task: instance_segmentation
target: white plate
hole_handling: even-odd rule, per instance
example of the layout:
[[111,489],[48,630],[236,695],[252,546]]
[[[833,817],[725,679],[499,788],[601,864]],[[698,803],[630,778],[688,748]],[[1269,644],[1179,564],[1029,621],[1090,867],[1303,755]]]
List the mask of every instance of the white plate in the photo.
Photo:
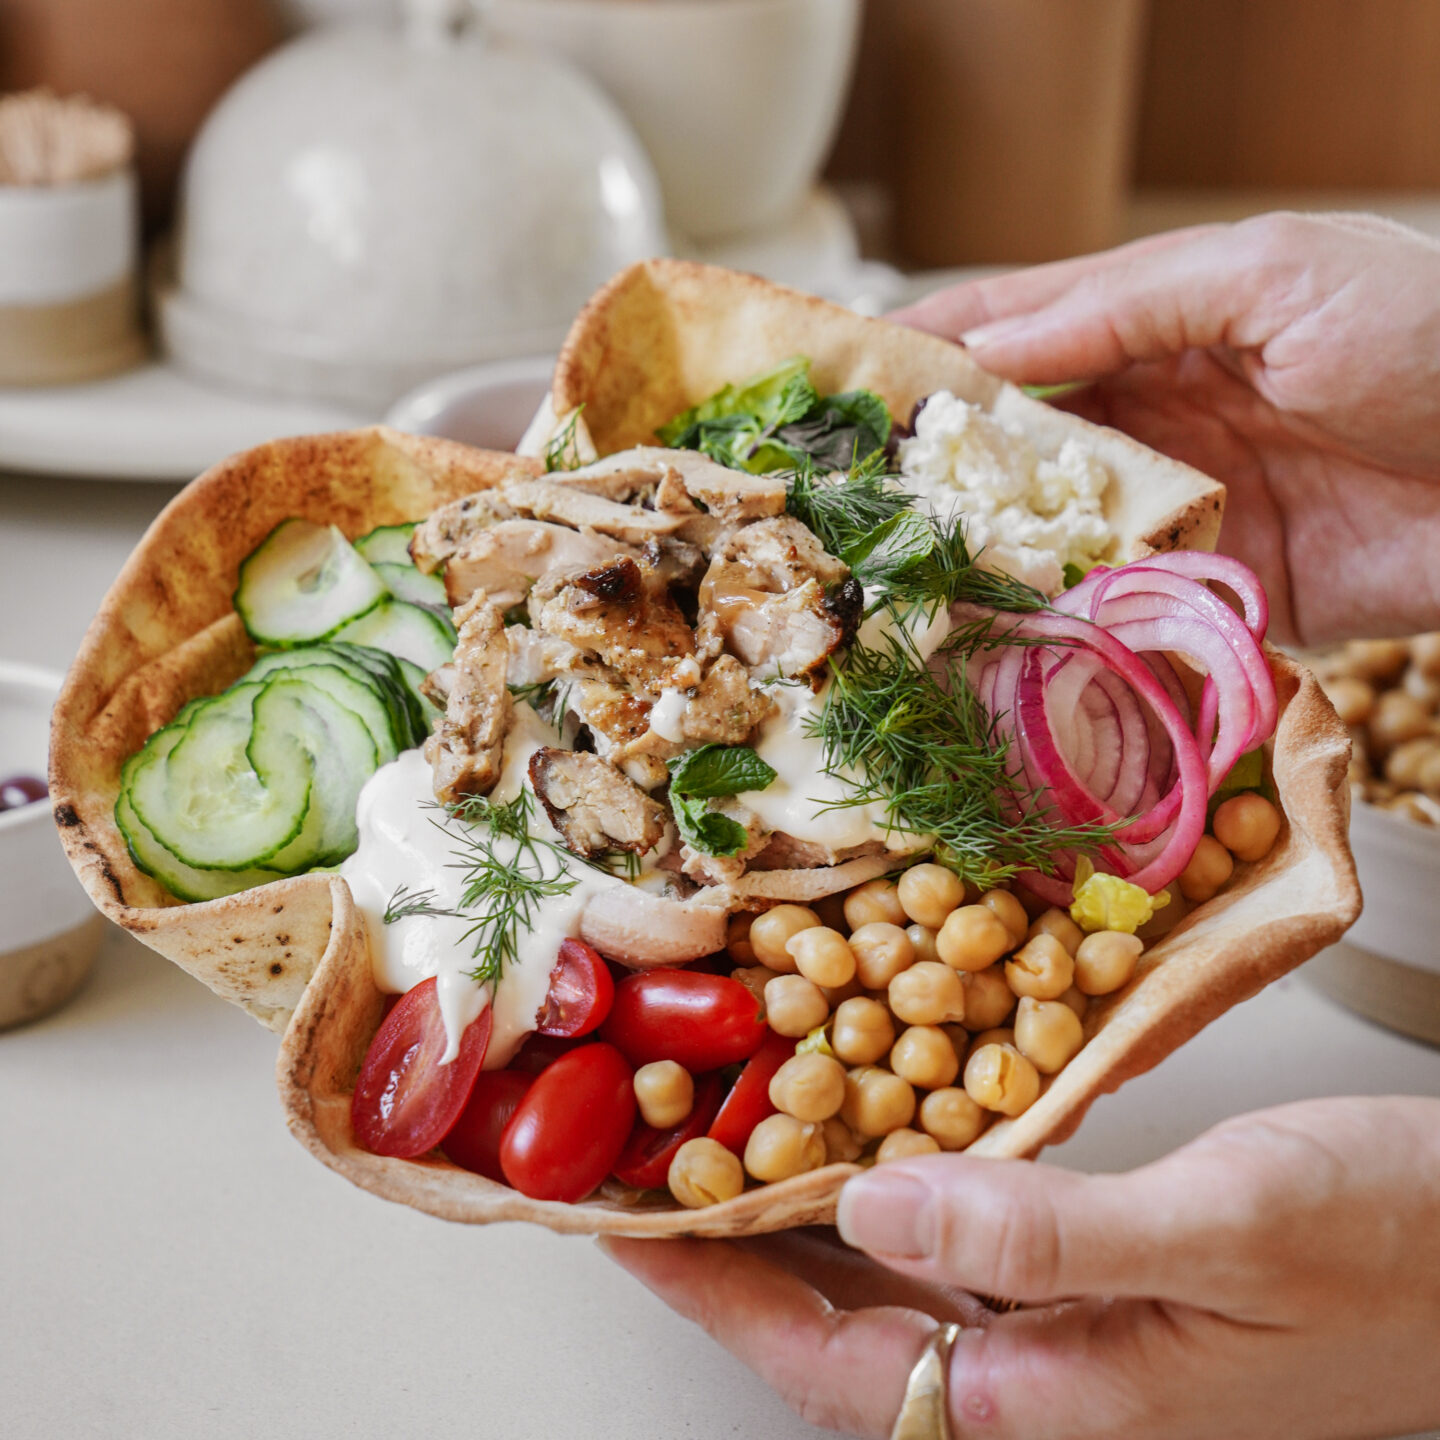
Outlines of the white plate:
[[0,387],[0,470],[101,479],[177,482],[189,480],[228,455],[275,438],[350,428],[374,422],[378,417],[322,403],[298,402],[213,388],[164,363],[154,362],[121,375],[85,384],[44,388]]

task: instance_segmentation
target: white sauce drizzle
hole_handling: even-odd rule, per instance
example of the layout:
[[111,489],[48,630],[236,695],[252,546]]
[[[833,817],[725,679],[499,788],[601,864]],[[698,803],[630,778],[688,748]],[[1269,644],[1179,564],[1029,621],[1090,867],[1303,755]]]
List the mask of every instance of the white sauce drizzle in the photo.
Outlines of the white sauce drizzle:
[[668,742],[679,743],[683,741],[682,719],[689,697],[683,689],[663,688],[649,715],[649,728],[655,734]]
[[[470,922],[452,917],[410,916],[386,926],[382,918],[395,889],[434,890],[438,907],[457,907],[463,875],[455,866],[464,828],[434,808],[431,768],[420,750],[410,750],[375,773],[362,790],[357,809],[360,845],[340,868],[365,919],[376,985],[383,991],[402,994],[433,975],[449,1044],[441,1063],[455,1059],[464,1030],[491,1004],[494,1018],[484,1068],[503,1069],[535,1025],[535,1015],[544,1002],[561,940],[578,934],[581,914],[592,896],[623,882],[576,859],[566,861],[565,870],[576,882],[570,893],[541,899],[533,909],[530,929],[522,935],[519,960],[506,968],[493,996],[467,974],[477,963],[462,937]],[[529,758],[541,746],[558,744],[557,734],[526,704],[518,702],[505,746],[502,775],[490,797],[500,804],[514,799],[525,782]],[[558,838],[537,801],[533,833],[554,841]],[[502,836],[490,840],[495,854],[512,859],[519,846]],[[478,826],[468,836],[481,840],[487,833]],[[543,851],[549,870],[553,852]]]

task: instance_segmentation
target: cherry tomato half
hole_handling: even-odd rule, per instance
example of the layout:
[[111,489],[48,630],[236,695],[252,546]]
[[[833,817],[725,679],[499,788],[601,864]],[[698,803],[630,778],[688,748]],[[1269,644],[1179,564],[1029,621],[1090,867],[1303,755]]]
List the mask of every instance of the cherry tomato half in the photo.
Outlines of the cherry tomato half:
[[547,997],[536,1017],[536,1029],[541,1035],[571,1038],[585,1035],[597,1029],[608,1015],[613,1002],[615,987],[609,968],[598,952],[582,940],[567,938],[561,942],[557,963],[551,972]]
[[575,1202],[584,1198],[609,1175],[630,1134],[636,1111],[632,1070],[616,1047],[603,1042],[578,1047],[553,1062],[535,1079],[502,1135],[499,1160],[506,1180],[520,1192],[534,1199]]
[[503,1132],[534,1080],[533,1075],[507,1069],[481,1072],[459,1117],[441,1143],[442,1152],[455,1164],[499,1183],[506,1183],[499,1157]]
[[777,1112],[769,1097],[769,1083],[781,1066],[795,1054],[796,1040],[770,1031],[761,1047],[748,1062],[725,1100],[707,1134],[741,1158],[750,1135],[760,1121]]
[[713,1074],[702,1078],[697,1085],[690,1115],[676,1126],[661,1131],[642,1122],[637,1123],[615,1165],[613,1174],[623,1183],[639,1189],[665,1188],[671,1161],[681,1145],[692,1139],[705,1135],[720,1107],[724,1087],[719,1076]]
[[617,1047],[634,1067],[665,1059],[674,1060],[693,1074],[715,1070],[746,1059],[755,1053],[769,1031],[756,998],[742,984],[727,977],[684,970],[658,969],[626,976],[616,986],[613,1006],[600,1034]]
[[440,1064],[448,1042],[433,976],[408,991],[384,1019],[366,1054],[351,1102],[352,1126],[358,1143],[374,1154],[412,1159],[434,1148],[451,1128],[465,1105],[483,1063],[491,1032],[492,1014],[489,1007],[463,1032],[457,1057],[447,1065]]

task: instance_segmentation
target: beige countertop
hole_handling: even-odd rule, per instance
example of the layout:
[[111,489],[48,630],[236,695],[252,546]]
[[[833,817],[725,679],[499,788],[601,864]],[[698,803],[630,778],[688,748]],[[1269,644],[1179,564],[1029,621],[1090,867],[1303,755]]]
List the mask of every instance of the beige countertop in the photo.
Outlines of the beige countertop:
[[[276,1037],[116,930],[87,988],[59,1015],[0,1037],[0,1430],[10,1440],[62,1437],[391,1437],[401,1434],[492,1439],[787,1440],[821,1433],[799,1422],[750,1374],[610,1265],[591,1243],[517,1225],[478,1229],[446,1224],[365,1195],[317,1164],[286,1134],[273,1085]],[[1440,1052],[1367,1026],[1292,976],[1227,1015],[1154,1071],[1097,1105],[1076,1138],[1048,1158],[1081,1169],[1114,1169],[1153,1159],[1233,1112],[1308,1095],[1397,1092],[1440,1094]],[[0,656],[64,668],[109,581],[171,487],[0,477]]]

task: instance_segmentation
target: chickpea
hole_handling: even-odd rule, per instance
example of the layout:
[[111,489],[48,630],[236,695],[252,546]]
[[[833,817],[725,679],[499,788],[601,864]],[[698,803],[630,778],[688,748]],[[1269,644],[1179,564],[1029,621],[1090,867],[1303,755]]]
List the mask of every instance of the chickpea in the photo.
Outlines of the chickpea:
[[1179,890],[1189,902],[1200,903],[1210,899],[1223,887],[1233,873],[1234,863],[1229,851],[1214,836],[1202,835],[1190,860],[1178,878]]
[[905,933],[910,940],[917,960],[934,962],[940,960],[936,944],[937,932],[916,922],[906,927]]
[[1075,963],[1066,947],[1052,935],[1042,934],[1030,940],[1005,963],[1005,976],[1010,989],[1017,995],[1040,999],[1056,999],[1069,988],[1073,980]]
[[989,1115],[963,1088],[951,1086],[931,1091],[920,1103],[919,1120],[921,1128],[935,1139],[942,1150],[951,1151],[964,1149],[976,1139],[985,1127]]
[[1004,967],[998,964],[981,971],[969,973],[963,976],[964,1008],[968,1028],[975,1030],[989,1029],[1002,1025],[1015,1007],[1016,998],[1005,979]]
[[732,971],[730,977],[746,987],[754,996],[757,1002],[763,1006],[765,987],[777,973],[763,966],[756,965],[748,967],[742,967]]
[[995,888],[984,895],[980,903],[994,913],[1006,927],[1012,938],[1012,946],[1019,946],[1026,939],[1030,921],[1023,906],[1012,892]]
[[914,1091],[908,1082],[888,1071],[870,1065],[848,1071],[846,1078],[846,1093],[840,1116],[851,1130],[865,1138],[881,1136],[908,1125],[915,1113],[916,1103]]
[[1084,1034],[1080,1019],[1070,1007],[1061,1001],[1039,1001],[1027,997],[1020,999],[1015,1022],[1015,1047],[1043,1074],[1056,1074],[1077,1054],[1084,1044]]
[[1403,789],[1415,789],[1420,787],[1422,771],[1427,761],[1440,754],[1440,740],[1427,736],[1402,743],[1391,751],[1385,763],[1384,771],[1387,779]]
[[846,921],[852,931],[870,923],[883,922],[903,927],[909,919],[900,901],[897,887],[891,880],[877,879],[868,882],[851,891],[844,900],[844,913]]
[[1066,1005],[1074,1012],[1078,1019],[1083,1020],[1088,1009],[1088,997],[1074,984],[1060,997],[1060,1002]]
[[963,1086],[978,1106],[1013,1117],[1023,1113],[1038,1097],[1040,1084],[1039,1075],[1033,1063],[1016,1049],[1005,1045],[987,1044],[975,1052],[966,1063]]
[[749,932],[750,945],[759,962],[778,972],[795,974],[796,968],[794,960],[787,948],[788,941],[795,935],[807,929],[817,927],[820,923],[813,910],[798,905],[782,904],[755,916]]
[[898,975],[890,983],[887,994],[889,1006],[896,1018],[908,1024],[934,1025],[947,1021],[964,1021],[964,992],[958,973],[946,965],[930,962],[920,962]]
[[830,1043],[836,1055],[848,1066],[872,1064],[888,1053],[895,1040],[894,1024],[886,1006],[873,999],[859,997],[843,1002],[835,1011]]
[[901,1128],[890,1133],[883,1139],[876,1152],[876,1163],[881,1164],[925,1154],[939,1153],[941,1148],[934,1137],[908,1128]]
[[1247,792],[1233,797],[1219,806],[1215,813],[1212,827],[1216,838],[1237,858],[1243,861],[1258,861],[1268,854],[1276,841],[1281,825],[1281,816],[1276,807],[1261,794]]
[[1357,677],[1348,675],[1341,675],[1322,682],[1322,689],[1330,700],[1342,722],[1348,726],[1362,725],[1370,718],[1375,702],[1375,691],[1368,682]]
[[808,1123],[818,1123],[838,1114],[845,1097],[845,1069],[837,1060],[818,1052],[794,1056],[783,1063],[771,1080],[768,1091],[770,1100],[781,1112]]
[[987,1030],[978,1032],[972,1037],[964,1057],[964,1063],[968,1064],[969,1059],[979,1050],[987,1045],[1001,1045],[1014,1048],[1014,1034],[1013,1027],[995,1027]]
[[896,925],[884,921],[867,923],[853,930],[849,942],[856,961],[856,972],[863,985],[870,990],[883,990],[896,975],[909,968],[916,960],[915,948],[907,932]]
[[956,970],[972,972],[987,968],[1013,949],[1018,942],[1003,920],[986,904],[962,906],[949,915],[936,937],[936,948],[942,961]]
[[645,1123],[657,1129],[667,1129],[677,1125],[690,1114],[694,1100],[694,1085],[691,1075],[675,1061],[663,1060],[641,1066],[634,1074],[633,1087],[641,1116]]
[[768,981],[763,990],[767,1021],[771,1029],[784,1036],[797,1039],[802,1038],[829,1018],[830,1006],[823,992],[814,983],[800,975],[780,975]]
[[934,1026],[915,1025],[907,1028],[899,1037],[890,1054],[890,1067],[894,1073],[918,1088],[929,1090],[950,1086],[959,1072],[959,1059],[951,1040],[942,1029]]
[[790,1115],[781,1113],[763,1119],[751,1133],[745,1148],[744,1169],[756,1179],[769,1184],[822,1167],[826,1160],[826,1148],[822,1130],[818,1124],[802,1122]]
[[1440,677],[1440,632],[1432,632],[1414,637],[1410,643],[1410,651],[1412,666],[1428,676]]
[[856,958],[845,938],[829,927],[817,926],[800,931],[787,941],[787,948],[800,974],[818,985],[837,987],[847,984],[857,973]]
[[1374,751],[1379,755],[1406,741],[1433,733],[1433,722],[1422,704],[1403,690],[1390,690],[1378,697],[1367,727]]
[[822,1132],[826,1147],[827,1163],[851,1163],[859,1159],[864,1145],[850,1130],[843,1120],[837,1116],[823,1121]]
[[1112,931],[1098,931],[1086,937],[1076,954],[1074,983],[1082,993],[1091,996],[1107,995],[1129,983],[1144,944],[1138,936]]
[[677,1151],[671,1162],[667,1177],[667,1182],[672,1195],[679,1204],[688,1208],[700,1208],[735,1198],[744,1189],[744,1171],[740,1160],[722,1144],[707,1137],[698,1137],[685,1142]]
[[1032,939],[1038,934],[1049,934],[1059,941],[1073,957],[1085,934],[1065,910],[1050,907],[1030,925],[1025,938]]
[[900,876],[897,886],[898,899],[909,920],[938,931],[948,915],[963,903],[965,885],[954,872],[943,866],[932,863],[922,863],[906,871]]
[[1424,672],[1413,664],[1406,671],[1401,683],[1403,690],[1417,700],[1427,712],[1434,714],[1440,702],[1440,677]]
[[1346,643],[1343,650],[1343,664],[1350,673],[1363,679],[1375,681],[1390,681],[1397,677],[1409,659],[1409,648],[1404,640],[1394,639],[1353,640]]
[[726,933],[726,950],[732,960],[739,966],[752,966],[760,963],[750,942],[749,935],[755,916],[747,912],[738,912],[728,917]]

